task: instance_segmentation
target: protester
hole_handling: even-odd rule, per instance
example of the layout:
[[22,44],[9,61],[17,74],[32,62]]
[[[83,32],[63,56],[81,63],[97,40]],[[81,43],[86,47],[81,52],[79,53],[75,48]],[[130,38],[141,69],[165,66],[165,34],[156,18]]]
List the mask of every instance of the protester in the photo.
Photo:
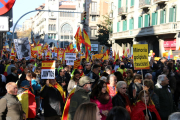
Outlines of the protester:
[[10,65],[8,66],[7,71],[7,75],[10,75],[11,73],[11,68],[16,66],[13,64],[15,64],[14,60],[12,60]]
[[107,85],[107,89],[109,93],[110,96],[113,97],[115,96],[117,92],[116,89],[117,79],[115,75],[111,74],[109,77],[109,84]]
[[94,66],[93,64],[92,70],[89,75],[90,78],[95,80],[95,81],[92,86],[92,89],[96,83],[97,83],[99,79],[100,67],[100,66],[95,64]]
[[109,65],[108,64],[105,68],[105,72],[110,75],[111,73],[112,75],[112,67]]
[[15,67],[11,67],[11,75],[10,73],[7,77],[7,83],[10,82],[17,82],[19,78],[18,77],[17,72],[17,68]]
[[118,92],[117,93],[113,98],[112,100],[113,106],[113,107],[118,106],[120,106],[126,109],[129,113],[130,115],[131,113],[131,103],[129,98],[127,94],[126,95],[127,90],[127,86],[126,82],[122,81],[119,81],[116,86]]
[[91,70],[91,63],[87,62],[85,67],[84,74],[87,76],[89,76],[89,74]]
[[94,81],[96,80],[92,79],[88,78],[90,77],[85,76],[81,78],[80,78],[78,86],[76,89],[75,93],[74,94],[71,98],[70,102],[69,113],[68,111],[69,120],[73,120],[74,116],[75,113],[80,104],[87,102],[90,102],[89,92],[91,91],[91,86]]
[[134,75],[133,76],[133,71],[130,69],[129,68],[126,72],[126,76],[125,81],[126,81],[128,86],[132,83]]
[[44,101],[44,114],[45,120],[60,120],[63,113],[64,104],[63,100],[63,96],[61,95],[65,94],[63,92],[63,88],[58,84],[57,83],[55,79],[49,79],[51,80],[46,80],[46,84],[43,88],[40,94],[41,98],[42,97]]
[[174,112],[176,113],[172,113],[168,118],[168,120],[180,120],[180,112]]
[[62,86],[64,91],[67,92],[67,88],[69,81],[68,82],[65,76],[65,70],[64,69],[60,69],[59,72],[59,74],[56,78],[57,83]]
[[100,80],[98,83],[99,84],[96,84],[92,91],[91,96],[91,102],[92,102],[96,103],[98,108],[99,108],[101,116],[102,116],[101,120],[106,120],[107,115],[110,110],[111,110],[113,105],[112,106],[112,101],[111,97],[107,91],[107,86],[105,82]]
[[124,81],[124,79],[121,73],[117,71],[117,72],[114,73],[115,77],[116,75],[117,81],[117,82],[120,81]]
[[155,92],[154,91],[154,84],[152,80],[146,80],[148,79],[144,80],[144,84],[143,89],[144,90],[148,91],[150,94],[150,96],[153,102],[154,103],[157,110],[158,112],[160,109],[159,98]]
[[101,120],[100,110],[99,109],[95,103],[86,102],[88,103],[84,103],[80,105],[76,111],[75,115],[73,120]]
[[68,85],[68,93],[69,93],[75,88],[76,88],[80,78],[80,74],[79,71],[76,70],[74,73],[72,81],[71,79]]
[[176,109],[173,99],[173,98],[170,87],[167,85],[169,85],[169,81],[165,74],[161,74],[163,75],[159,75],[157,80],[157,84],[155,86],[155,90],[154,90],[155,92],[159,98],[160,108],[159,113],[161,117],[162,120],[167,120],[169,115],[177,110]]
[[[17,120],[21,120],[26,119],[26,115],[22,109],[22,105],[21,104],[17,98],[16,95],[17,97],[18,88],[16,84],[17,83],[12,82],[8,82],[10,83],[7,83],[6,87],[7,93],[1,100],[0,98],[0,107],[1,105],[0,114],[0,120],[10,119]],[[7,109],[7,114],[6,112]]]
[[[138,96],[138,100],[136,104],[131,113],[131,120],[161,120],[161,118],[158,112],[155,107],[155,106],[152,101],[150,97],[150,95],[148,91],[141,91]],[[146,110],[146,106],[147,108],[147,113]]]
[[5,61],[3,60],[1,60],[0,65],[0,74],[4,74],[5,68]]
[[152,75],[150,73],[146,73],[145,75],[145,79],[153,80],[152,79]]
[[109,112],[107,116],[106,120],[131,120],[130,116],[126,109],[122,107],[118,106],[117,106],[113,108],[109,111]]

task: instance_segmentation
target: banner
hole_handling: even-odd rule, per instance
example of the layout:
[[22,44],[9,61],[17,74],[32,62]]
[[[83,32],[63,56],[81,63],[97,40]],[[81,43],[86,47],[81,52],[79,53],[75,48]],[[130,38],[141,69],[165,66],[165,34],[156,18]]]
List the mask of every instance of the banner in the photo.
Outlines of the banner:
[[41,75],[41,79],[55,79],[55,61],[42,61]]
[[66,60],[66,65],[74,65],[74,60]]
[[148,44],[136,44],[134,45],[133,46],[133,54],[134,68],[136,70],[145,69],[149,69],[148,53]]
[[76,60],[76,53],[65,53],[65,60],[74,60],[72,61]]
[[19,59],[25,58],[26,60],[30,59],[31,53],[30,45],[28,39],[29,38],[23,38],[19,39],[14,39],[14,43],[18,58]]

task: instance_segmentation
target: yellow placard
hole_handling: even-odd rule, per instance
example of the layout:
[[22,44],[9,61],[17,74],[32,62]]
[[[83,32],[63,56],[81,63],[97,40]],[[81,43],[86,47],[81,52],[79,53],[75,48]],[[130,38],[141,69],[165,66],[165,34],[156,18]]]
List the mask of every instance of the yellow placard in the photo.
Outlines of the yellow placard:
[[101,59],[103,56],[103,54],[95,54],[95,56],[97,59]]
[[92,55],[92,60],[93,60],[97,57],[95,55]]
[[179,57],[180,56],[174,56],[174,60],[177,60]]
[[136,70],[145,69],[149,69],[149,65],[148,54],[148,44],[137,44],[133,45],[133,54],[134,68]]
[[81,59],[85,58],[85,56],[81,56],[80,59],[83,60]]
[[155,62],[156,61],[159,61],[160,57],[154,57]]
[[42,61],[42,68],[55,68],[55,61]]

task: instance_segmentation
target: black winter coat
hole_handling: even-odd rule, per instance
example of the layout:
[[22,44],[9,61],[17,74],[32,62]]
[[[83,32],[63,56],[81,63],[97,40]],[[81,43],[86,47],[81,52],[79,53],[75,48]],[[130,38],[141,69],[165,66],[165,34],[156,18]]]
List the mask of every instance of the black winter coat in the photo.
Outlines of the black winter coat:
[[51,87],[45,86],[43,90],[41,91],[40,96],[44,98],[43,101],[44,99],[44,116],[46,117],[50,117],[54,116],[61,115],[63,114],[64,104],[63,99],[59,91],[58,90],[58,89]]

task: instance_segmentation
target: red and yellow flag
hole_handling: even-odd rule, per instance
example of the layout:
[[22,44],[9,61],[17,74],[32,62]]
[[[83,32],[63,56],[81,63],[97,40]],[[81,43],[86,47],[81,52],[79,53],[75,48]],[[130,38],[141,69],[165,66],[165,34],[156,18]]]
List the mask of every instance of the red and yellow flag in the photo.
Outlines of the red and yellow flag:
[[75,61],[74,62],[74,69],[75,69],[79,68],[77,67],[80,66],[80,64],[81,60],[77,60]]
[[69,48],[70,52],[73,52],[74,51],[73,46],[72,42],[71,44],[70,42]]
[[21,102],[23,111],[26,113],[26,118],[35,118],[36,116],[36,106],[35,95],[30,92],[30,90],[27,90],[22,93],[18,95],[17,96],[17,97],[19,100]]
[[85,43],[85,47],[87,47],[90,52],[91,50],[91,43],[88,35],[84,29],[83,31],[84,39]]
[[11,52],[10,59],[15,60],[15,55],[14,50],[15,49],[11,48]]
[[74,37],[76,40],[76,45],[79,52],[80,50],[80,44],[83,43],[83,40],[81,31],[80,26],[77,30],[77,31]]
[[70,100],[73,95],[74,95],[75,91],[76,88],[74,88],[70,93],[66,101],[66,102],[63,113],[62,118],[61,120],[68,120],[68,115],[70,104]]

